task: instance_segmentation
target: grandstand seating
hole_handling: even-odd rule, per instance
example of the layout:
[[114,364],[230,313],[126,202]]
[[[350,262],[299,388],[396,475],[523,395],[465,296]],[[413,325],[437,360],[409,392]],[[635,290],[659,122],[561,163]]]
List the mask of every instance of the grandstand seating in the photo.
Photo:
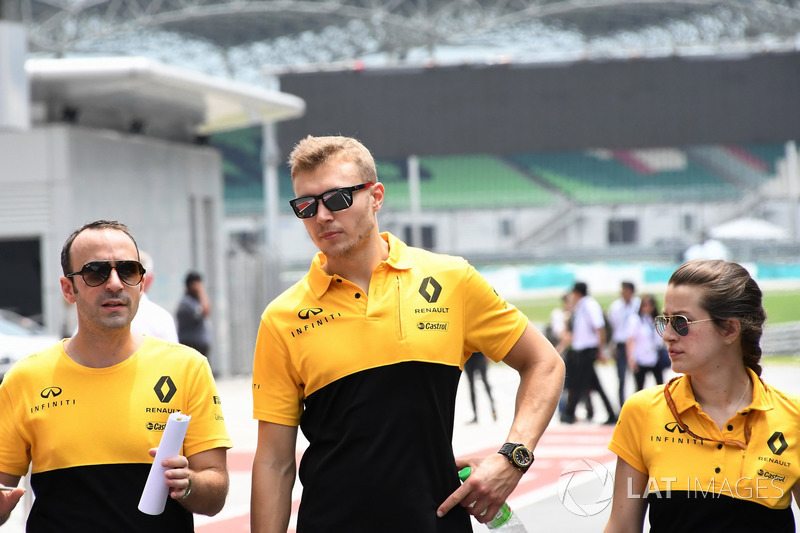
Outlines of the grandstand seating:
[[[249,181],[228,179],[226,168],[226,177],[224,190],[225,212],[227,216],[244,216],[261,213],[264,209],[263,176],[260,172]],[[294,197],[288,166],[280,166],[278,180],[279,188],[279,209],[287,214],[292,211],[287,201]]]
[[[523,153],[507,155],[476,154],[420,157],[420,188],[422,209],[459,209],[528,206],[553,206],[566,200],[577,205],[736,201],[750,195],[775,175],[778,160],[785,156],[783,144],[739,146],[700,146],[654,150],[599,150],[551,153]],[[407,160],[377,160],[379,179],[387,188],[386,207],[395,210],[409,209],[409,192]],[[225,192],[227,214],[232,215],[260,212],[263,208],[261,175],[257,181],[227,180]],[[281,210],[288,213],[288,201],[293,195],[288,168],[281,166],[279,181]]]
[[[420,157],[420,192],[422,208],[454,209],[459,208],[529,206],[553,205],[557,198],[550,192],[526,177],[499,158],[491,155],[465,155],[458,156]],[[387,188],[387,207],[398,209],[407,209],[409,203],[408,182],[405,176],[404,163],[378,162],[379,178]]]
[[765,174],[771,176],[777,172],[777,162],[786,157],[786,147],[782,144],[763,144],[761,145],[732,146],[726,147],[730,150],[742,155],[747,155],[751,160],[755,160],[757,164],[760,163]]
[[541,154],[516,154],[509,157],[515,164],[529,172],[531,176],[563,191],[580,204],[639,203],[732,200],[741,196],[742,191],[734,185],[709,171],[687,158],[683,168],[654,169],[641,162],[634,164],[635,157],[625,152],[606,152],[605,156],[590,152],[564,152]]
[[229,216],[237,216],[263,212],[264,208],[263,189],[262,183],[238,183],[234,185],[230,185],[226,183],[224,190],[225,214]]
[[695,163],[699,164],[716,175],[742,188],[751,190],[759,188],[777,172],[776,165],[778,159],[784,156],[784,148],[780,145],[747,147],[743,146],[701,146],[688,148],[687,152]]

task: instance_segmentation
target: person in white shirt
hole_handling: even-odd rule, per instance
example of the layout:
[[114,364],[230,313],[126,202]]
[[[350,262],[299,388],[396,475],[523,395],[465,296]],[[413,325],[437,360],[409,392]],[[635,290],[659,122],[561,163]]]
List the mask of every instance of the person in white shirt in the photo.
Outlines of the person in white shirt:
[[575,303],[568,328],[572,331],[571,348],[567,356],[573,360],[567,362],[567,381],[568,395],[567,404],[561,420],[566,423],[575,423],[575,410],[579,401],[593,391],[598,392],[608,415],[606,424],[616,424],[617,417],[600,383],[594,367],[595,360],[605,361],[607,358],[603,350],[606,343],[605,322],[601,306],[595,299],[589,296],[586,282],[575,282],[571,295]]
[[611,303],[608,309],[608,318],[612,332],[612,342],[617,368],[619,387],[618,392],[619,406],[621,407],[625,400],[625,384],[628,365],[626,350],[626,345],[628,338],[627,327],[630,317],[637,315],[640,305],[640,298],[635,295],[635,285],[629,281],[622,281],[620,297]]
[[131,331],[138,335],[146,334],[172,342],[178,343],[177,329],[174,318],[169,311],[149,299],[146,292],[152,284],[154,278],[152,257],[144,251],[140,251],[140,260],[147,273],[143,281],[143,287],[144,291],[141,296],[139,308],[131,324]]
[[655,319],[657,312],[657,306],[654,296],[647,294],[642,297],[639,312],[629,317],[627,328],[629,338],[626,344],[627,361],[634,375],[637,391],[642,390],[647,372],[651,373],[655,379],[657,385],[663,384],[663,372],[658,360],[658,348],[665,344],[655,328]]

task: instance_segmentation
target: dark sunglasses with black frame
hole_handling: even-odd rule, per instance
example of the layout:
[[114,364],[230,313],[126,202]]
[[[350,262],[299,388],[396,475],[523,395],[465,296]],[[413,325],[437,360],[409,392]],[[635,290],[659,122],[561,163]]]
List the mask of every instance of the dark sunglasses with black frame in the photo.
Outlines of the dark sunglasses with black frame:
[[80,271],[66,274],[66,277],[71,278],[77,276],[81,276],[85,284],[90,287],[96,287],[101,285],[107,281],[111,274],[112,269],[116,270],[118,276],[122,282],[130,286],[136,286],[141,282],[146,271],[142,264],[138,261],[134,260],[122,260],[118,261],[92,261],[85,264]]
[[290,200],[289,202],[296,216],[301,219],[313,218],[317,213],[318,201],[321,201],[329,211],[339,211],[349,208],[353,202],[353,192],[367,188],[375,184],[375,182],[367,182],[358,185],[336,188],[314,196],[303,196]]

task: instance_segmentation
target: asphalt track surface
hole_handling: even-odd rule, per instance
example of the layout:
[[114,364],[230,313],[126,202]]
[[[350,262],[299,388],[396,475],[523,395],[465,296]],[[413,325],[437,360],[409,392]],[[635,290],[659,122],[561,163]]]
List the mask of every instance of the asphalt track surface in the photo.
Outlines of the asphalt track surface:
[[[583,411],[578,411],[579,421],[571,425],[563,424],[555,417],[535,450],[536,462],[509,499],[509,503],[525,524],[529,533],[540,532],[578,533],[603,531],[610,510],[608,497],[613,481],[615,457],[606,447],[614,427],[602,425],[606,415],[598,398],[594,400],[596,421],[580,420]],[[257,422],[252,419],[251,381],[248,376],[221,379],[218,384],[229,431],[235,446],[228,454],[231,487],[225,508],[215,517],[196,516],[196,533],[237,533],[249,531],[250,472],[257,439]],[[479,413],[477,424],[466,424],[473,417],[466,378],[462,379],[458,393],[453,445],[457,456],[486,456],[495,452],[504,441],[513,416],[514,396],[518,380],[515,372],[501,363],[489,367],[489,380],[497,404],[498,421],[492,419],[482,381],[476,381]],[[766,360],[763,378],[769,383],[788,392],[800,394],[800,365],[772,365]],[[616,368],[609,364],[596,367],[609,398],[616,398]],[[8,522],[0,530],[9,533],[24,532],[25,507],[15,509]],[[297,509],[302,489],[297,482],[293,494],[293,514]],[[473,521],[473,531],[487,533],[486,527]],[[300,435],[297,450],[300,455],[307,444]],[[800,524],[800,513],[794,505],[796,519]],[[632,392],[633,382],[629,375],[628,389]],[[294,531],[294,513],[289,531]]]

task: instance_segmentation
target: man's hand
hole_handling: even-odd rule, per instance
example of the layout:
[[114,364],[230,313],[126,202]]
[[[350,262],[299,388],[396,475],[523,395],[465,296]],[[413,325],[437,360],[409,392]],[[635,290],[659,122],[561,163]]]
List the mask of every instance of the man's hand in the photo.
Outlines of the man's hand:
[[507,458],[497,453],[485,459],[457,460],[456,463],[459,469],[469,466],[472,470],[469,478],[443,502],[437,511],[437,516],[442,517],[456,505],[461,505],[481,523],[485,523],[493,519],[501,507],[520,480],[522,473],[510,464]]
[[5,523],[11,512],[16,506],[21,498],[25,493],[25,489],[17,487],[10,490],[0,490],[0,524]]
[[[178,456],[167,458],[162,461],[162,466],[167,468],[165,473],[166,483],[169,487],[169,493],[172,498],[178,500],[182,499],[185,495],[189,487],[191,470],[189,468],[189,463],[186,457],[179,455]],[[153,448],[148,451],[152,457],[155,457],[158,448]]]

